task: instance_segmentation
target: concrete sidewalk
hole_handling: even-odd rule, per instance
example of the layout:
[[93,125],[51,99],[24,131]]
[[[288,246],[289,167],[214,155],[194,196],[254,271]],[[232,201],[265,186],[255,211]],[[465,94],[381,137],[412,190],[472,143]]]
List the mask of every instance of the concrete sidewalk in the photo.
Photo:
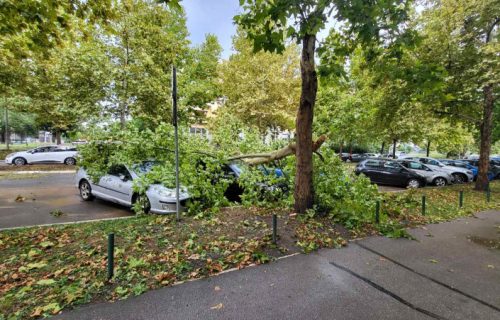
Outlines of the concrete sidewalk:
[[478,214],[476,218],[462,219],[410,231],[418,241],[374,237],[349,244],[348,248],[327,250],[307,255],[298,255],[265,265],[227,273],[214,277],[148,292],[140,296],[117,302],[88,305],[59,315],[56,319],[500,319],[500,250],[488,248],[489,240],[500,241],[500,210]]

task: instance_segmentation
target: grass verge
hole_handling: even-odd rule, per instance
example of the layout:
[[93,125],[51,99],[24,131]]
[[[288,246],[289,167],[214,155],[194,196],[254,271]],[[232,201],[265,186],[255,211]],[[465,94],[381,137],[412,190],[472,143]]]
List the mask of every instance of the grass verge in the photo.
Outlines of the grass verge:
[[[146,216],[128,219],[49,227],[37,227],[0,232],[0,319],[17,319],[36,318],[58,313],[63,309],[86,303],[122,299],[181,281],[209,276],[231,268],[242,268],[251,264],[266,263],[278,257],[296,252],[308,252],[324,247],[340,247],[347,244],[347,239],[380,233],[393,237],[407,236],[405,228],[466,216],[482,210],[500,208],[500,182],[492,183],[491,200],[487,203],[485,193],[473,191],[470,185],[460,185],[443,188],[422,189],[382,195],[381,218],[380,225],[370,222],[354,230],[346,230],[327,216],[319,217],[312,214],[298,216],[285,210],[266,210],[237,207],[224,209],[220,213],[202,218],[187,217],[177,223],[173,216]],[[107,236],[110,232],[115,234],[115,277],[107,282],[106,271]],[[271,213],[279,214],[278,245],[273,244],[271,238]],[[427,206],[426,215],[422,217],[420,197],[426,194]],[[464,207],[458,208],[459,191],[464,191]]]

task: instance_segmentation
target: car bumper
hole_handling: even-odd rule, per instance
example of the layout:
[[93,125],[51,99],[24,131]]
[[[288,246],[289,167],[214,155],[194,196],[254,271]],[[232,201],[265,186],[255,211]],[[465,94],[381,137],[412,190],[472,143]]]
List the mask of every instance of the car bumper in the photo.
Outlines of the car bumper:
[[8,157],[6,158],[5,159],[5,163],[8,164],[12,164],[13,158],[14,157]]
[[[176,203],[174,202],[163,202],[163,201],[158,203],[154,206],[152,206],[150,212],[157,214],[167,214],[176,213]],[[180,201],[180,206],[179,211],[182,212],[186,211],[186,199]]]

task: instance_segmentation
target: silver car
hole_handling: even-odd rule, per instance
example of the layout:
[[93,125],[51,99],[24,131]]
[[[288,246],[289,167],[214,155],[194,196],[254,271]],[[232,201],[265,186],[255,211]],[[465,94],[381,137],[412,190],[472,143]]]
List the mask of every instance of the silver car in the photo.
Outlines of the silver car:
[[453,177],[448,172],[431,168],[428,166],[419,162],[408,160],[403,159],[398,161],[403,166],[408,169],[417,173],[425,177],[428,184],[432,184],[438,186],[444,186],[453,182]]
[[432,158],[424,157],[406,157],[405,160],[411,160],[423,163],[432,169],[441,170],[446,172],[450,174],[453,178],[453,183],[465,183],[473,181],[473,172],[469,169],[451,166],[448,166],[437,160]]
[[[176,202],[175,189],[168,188],[160,184],[156,184],[150,185],[144,196],[137,194],[133,189],[133,181],[149,171],[154,165],[153,161],[149,161],[130,167],[123,165],[118,165],[111,167],[107,174],[100,178],[98,183],[93,182],[84,169],[80,168],[76,175],[76,185],[79,189],[81,198],[85,201],[89,201],[94,199],[94,197],[132,207],[136,202],[140,203],[144,211],[160,214],[172,213],[176,211]],[[185,188],[181,188],[180,196],[181,210],[185,210],[185,206],[186,200],[190,197]]]
[[5,159],[6,164],[11,164],[19,166],[28,164],[47,163],[58,163],[70,165],[75,165],[77,157],[77,151],[75,147],[61,146],[42,146],[30,150],[17,152],[7,155]]

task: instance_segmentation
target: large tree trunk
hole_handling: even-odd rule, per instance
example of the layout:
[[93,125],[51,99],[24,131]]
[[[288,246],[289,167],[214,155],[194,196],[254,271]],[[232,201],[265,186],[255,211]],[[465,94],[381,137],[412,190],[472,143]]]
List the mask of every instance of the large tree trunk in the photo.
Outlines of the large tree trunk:
[[313,173],[312,132],[313,114],[317,91],[317,77],[314,60],[316,35],[305,35],[302,42],[301,71],[301,75],[302,81],[300,103],[296,120],[297,145],[296,152],[296,166],[295,189],[294,196],[295,202],[294,207],[296,212],[300,213],[304,213],[309,209],[313,207],[314,192],[313,187]]
[[484,97],[483,114],[483,120],[480,129],[480,150],[479,167],[479,171],[475,186],[475,189],[484,191],[487,190],[489,182],[487,176],[489,165],[490,160],[489,158],[491,150],[491,142],[493,118],[493,108],[494,102],[493,91],[493,87],[490,83],[483,88]]
[[431,143],[430,138],[427,142],[426,156],[429,157],[430,151],[430,147]]

